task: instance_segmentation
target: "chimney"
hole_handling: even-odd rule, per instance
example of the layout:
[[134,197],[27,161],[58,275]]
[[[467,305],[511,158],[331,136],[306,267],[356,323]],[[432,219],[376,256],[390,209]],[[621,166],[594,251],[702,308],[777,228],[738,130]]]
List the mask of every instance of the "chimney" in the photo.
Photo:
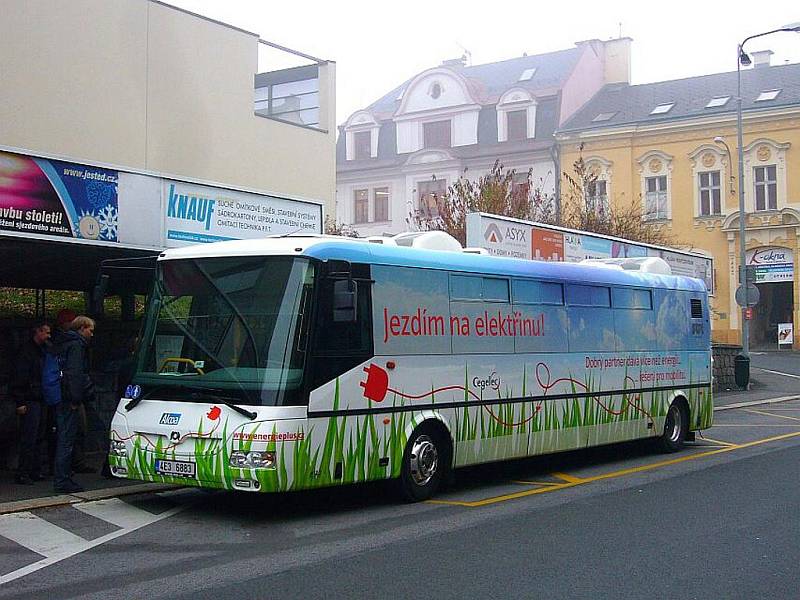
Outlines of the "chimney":
[[753,64],[754,68],[758,68],[769,67],[771,63],[771,55],[774,54],[772,50],[762,50],[758,51],[751,52],[753,60]]
[[604,82],[607,84],[619,83],[630,84],[631,78],[631,48],[632,38],[626,37],[622,37],[609,40],[603,42],[604,50],[603,62],[604,64]]

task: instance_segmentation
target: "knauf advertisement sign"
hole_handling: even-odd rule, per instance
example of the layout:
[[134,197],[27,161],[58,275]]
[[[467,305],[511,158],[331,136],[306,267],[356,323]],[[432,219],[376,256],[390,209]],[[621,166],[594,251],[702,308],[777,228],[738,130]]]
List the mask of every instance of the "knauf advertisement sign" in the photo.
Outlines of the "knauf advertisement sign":
[[165,219],[165,246],[169,248],[198,243],[207,243],[227,240],[261,238],[269,235],[299,233],[320,233],[322,229],[321,205],[255,194],[165,180],[163,184]]
[[117,189],[119,173],[112,170],[0,151],[0,230],[30,234],[112,242],[117,242],[118,224],[118,202]]

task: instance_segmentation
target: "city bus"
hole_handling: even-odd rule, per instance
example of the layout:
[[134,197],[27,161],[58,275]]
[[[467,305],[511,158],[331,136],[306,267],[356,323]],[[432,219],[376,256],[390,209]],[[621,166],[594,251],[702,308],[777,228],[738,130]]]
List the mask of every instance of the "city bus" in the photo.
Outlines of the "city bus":
[[617,263],[553,263],[494,257],[464,248],[442,231],[363,240],[324,236],[287,236],[196,245],[164,251],[158,258],[154,288],[147,307],[133,379],[115,413],[110,432],[110,468],[115,477],[249,492],[282,492],[393,478],[411,502],[431,498],[452,468],[649,438],[664,451],[678,451],[694,432],[711,426],[713,413],[708,295],[703,280],[673,276],[661,259],[626,259]]

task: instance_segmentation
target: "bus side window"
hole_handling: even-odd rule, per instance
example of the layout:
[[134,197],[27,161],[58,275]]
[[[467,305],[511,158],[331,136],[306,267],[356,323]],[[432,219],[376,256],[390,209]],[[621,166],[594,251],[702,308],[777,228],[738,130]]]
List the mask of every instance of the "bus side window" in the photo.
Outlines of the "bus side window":
[[653,309],[652,289],[614,287],[612,291],[612,299],[616,349],[618,351],[644,351],[653,349],[655,334],[655,313]]
[[576,284],[567,284],[565,290],[568,307],[569,331],[569,352],[615,351],[616,347],[614,331],[614,319],[611,306],[610,287]]
[[[368,265],[352,264],[352,270],[355,299],[355,316],[351,311],[341,311],[341,291],[350,289],[348,279],[324,277],[318,280],[318,303],[313,324],[313,338],[310,363],[306,368],[308,375],[308,390],[310,391],[340,376],[373,356],[371,293],[373,292]],[[342,320],[343,312],[349,312],[349,318]],[[339,305],[337,310],[337,291]]]
[[[322,355],[331,354],[361,355],[371,351],[372,339],[371,311],[369,294],[370,284],[365,281],[352,281],[353,288],[349,289],[349,280],[324,279],[321,281],[320,300],[317,324],[317,353]],[[355,311],[343,307],[342,303],[349,292],[354,295]]]

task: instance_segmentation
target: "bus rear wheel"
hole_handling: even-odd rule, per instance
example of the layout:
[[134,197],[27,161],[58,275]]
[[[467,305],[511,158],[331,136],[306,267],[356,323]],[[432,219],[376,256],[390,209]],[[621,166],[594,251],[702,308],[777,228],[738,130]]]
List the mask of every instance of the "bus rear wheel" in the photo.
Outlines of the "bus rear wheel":
[[675,402],[672,403],[667,414],[665,422],[664,431],[658,441],[659,448],[662,452],[669,453],[673,453],[682,449],[687,436],[688,428],[688,415],[681,402]]
[[439,487],[448,468],[447,461],[448,454],[442,437],[434,428],[426,427],[421,427],[412,434],[405,448],[399,481],[401,492],[408,501],[415,502],[426,500],[433,496]]

